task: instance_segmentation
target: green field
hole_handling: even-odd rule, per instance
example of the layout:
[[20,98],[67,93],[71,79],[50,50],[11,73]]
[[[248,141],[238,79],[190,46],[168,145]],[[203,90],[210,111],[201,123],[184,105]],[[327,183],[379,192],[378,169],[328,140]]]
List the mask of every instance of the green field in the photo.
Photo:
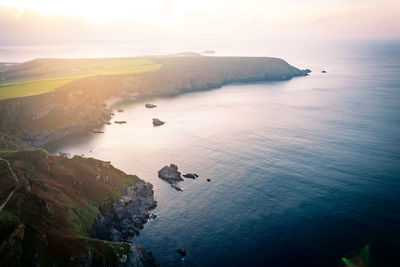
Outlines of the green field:
[[0,85],[0,99],[19,97],[41,94],[53,90],[66,84],[74,80],[90,76],[99,75],[131,74],[152,71],[159,69],[162,65],[156,64],[147,58],[99,58],[97,59],[38,59],[23,63],[0,72],[0,78],[3,82]]

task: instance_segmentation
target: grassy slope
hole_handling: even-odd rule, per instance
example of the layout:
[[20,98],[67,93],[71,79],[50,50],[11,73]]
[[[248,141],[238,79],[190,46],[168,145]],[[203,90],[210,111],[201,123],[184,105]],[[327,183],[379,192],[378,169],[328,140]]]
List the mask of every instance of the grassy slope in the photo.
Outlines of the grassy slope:
[[0,72],[0,78],[3,82],[0,85],[0,99],[27,96],[39,94],[51,91],[72,81],[89,76],[100,75],[133,74],[157,70],[161,66],[148,59],[142,58],[99,58],[97,59],[38,59],[10,67]]
[[[68,259],[68,265],[78,265],[81,258],[87,255],[89,249],[102,261],[112,262],[116,260],[117,255],[121,255],[130,248],[125,244],[118,244],[91,239],[89,233],[93,220],[99,213],[99,206],[102,200],[107,198],[111,203],[121,197],[121,188],[135,184],[140,180],[135,176],[126,174],[105,162],[89,158],[75,157],[71,159],[57,156],[51,156],[41,149],[35,151],[13,152],[1,152],[0,157],[8,161],[19,182],[16,191],[2,211],[0,211],[0,244],[7,240],[9,242],[0,248],[0,264],[30,265],[36,253],[38,254],[37,260],[40,265],[48,265],[52,263],[60,263]],[[0,199],[5,199],[15,186],[10,175],[10,171],[3,163],[0,167],[0,184],[7,185],[7,189],[1,191]]]

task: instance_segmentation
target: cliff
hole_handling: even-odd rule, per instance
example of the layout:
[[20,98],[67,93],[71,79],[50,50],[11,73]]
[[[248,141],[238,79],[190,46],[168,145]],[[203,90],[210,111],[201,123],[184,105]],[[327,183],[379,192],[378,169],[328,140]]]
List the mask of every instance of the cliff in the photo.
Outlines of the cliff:
[[[156,264],[152,256],[143,247],[122,242],[112,242],[111,238],[100,239],[92,237],[92,227],[97,217],[106,212],[108,206],[112,211],[114,206],[118,206],[121,198],[125,199],[130,196],[124,196],[126,190],[134,191],[133,198],[140,196],[141,202],[136,204],[140,206],[142,216],[140,222],[144,223],[149,218],[149,210],[155,207],[152,187],[135,176],[126,174],[106,162],[89,158],[75,157],[71,159],[58,156],[52,156],[41,150],[34,151],[6,152],[0,154],[0,266],[11,266],[60,266],[155,266]],[[142,207],[139,203],[151,203]],[[106,206],[100,204],[107,202]]]

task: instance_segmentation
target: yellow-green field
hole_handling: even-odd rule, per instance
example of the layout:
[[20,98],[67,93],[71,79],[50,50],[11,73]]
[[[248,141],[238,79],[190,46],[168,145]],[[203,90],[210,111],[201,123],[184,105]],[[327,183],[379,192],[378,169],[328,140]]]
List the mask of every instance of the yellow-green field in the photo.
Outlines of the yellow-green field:
[[110,58],[102,59],[40,59],[27,62],[19,65],[15,68],[6,72],[0,73],[0,77],[8,79],[0,84],[0,99],[19,97],[41,94],[58,88],[72,81],[77,79],[95,75],[104,75],[131,74],[152,71],[159,69],[161,65],[153,63],[151,60],[143,58]]
[[0,85],[0,99],[2,99],[18,97],[34,95],[44,93],[55,89],[76,79],[73,78],[61,79],[39,80],[35,80],[22,82],[9,83]]

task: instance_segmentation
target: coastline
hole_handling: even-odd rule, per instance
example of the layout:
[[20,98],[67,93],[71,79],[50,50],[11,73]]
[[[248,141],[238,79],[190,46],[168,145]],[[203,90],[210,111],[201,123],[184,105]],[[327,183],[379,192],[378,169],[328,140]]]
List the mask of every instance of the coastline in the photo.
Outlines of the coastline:
[[230,84],[269,81],[284,81],[295,77],[308,75],[308,70],[300,70],[277,58],[215,58],[196,56],[198,57],[163,57],[151,59],[163,66],[156,71],[130,75],[102,75],[84,78],[72,82],[53,91],[39,95],[10,99],[0,100],[0,130],[25,142],[34,147],[42,147],[47,143],[71,135],[88,131],[103,125],[111,119],[111,111],[105,101],[111,98],[117,99],[136,100],[157,96],[162,97],[178,95],[185,92],[209,90]]
[[[245,64],[242,69],[233,64],[230,70],[226,71],[226,62],[222,61],[215,65],[211,64],[205,59],[188,71],[184,66],[187,61],[194,58],[173,58],[173,64],[176,60],[181,61],[182,65],[175,66],[162,57],[164,67],[155,72],[131,75],[98,76],[85,78],[71,83],[52,92],[20,98],[0,100],[0,129],[7,140],[19,140],[13,142],[13,149],[18,150],[29,150],[35,147],[42,147],[47,144],[75,134],[88,132],[109,122],[112,116],[112,107],[116,100],[141,100],[151,97],[170,97],[189,92],[210,90],[230,84],[270,81],[283,81],[299,76],[306,76],[309,71],[296,69],[280,59],[271,59],[274,63],[278,62],[288,68],[281,72],[266,73],[264,69],[258,70],[260,58],[246,59],[251,61],[255,59],[254,72],[246,71],[249,66]],[[93,221],[91,235],[98,240],[107,240],[113,242],[125,242],[131,237],[137,234],[150,217],[150,210],[154,209],[156,204],[151,184],[147,183],[140,183],[135,186],[122,188],[122,195],[118,200],[114,200],[111,206],[105,202],[106,198],[97,207],[100,212]],[[141,246],[135,244],[123,249],[125,253],[115,260],[126,266],[134,266],[144,264],[144,266],[157,266],[154,258]],[[80,263],[85,266],[93,265],[96,258],[90,250]],[[4,149],[8,150],[8,143],[4,141]],[[62,159],[61,155],[50,157]],[[241,59],[228,58],[228,61]],[[121,226],[122,221],[125,227]]]

